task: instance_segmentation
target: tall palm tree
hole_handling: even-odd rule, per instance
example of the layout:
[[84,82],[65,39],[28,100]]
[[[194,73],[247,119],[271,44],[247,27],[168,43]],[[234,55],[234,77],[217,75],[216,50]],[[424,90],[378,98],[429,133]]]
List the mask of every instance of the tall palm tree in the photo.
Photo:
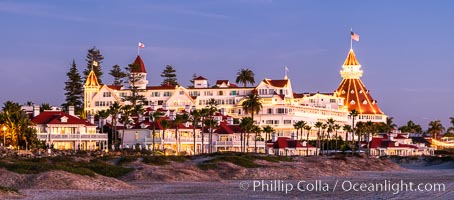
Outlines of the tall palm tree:
[[320,147],[320,138],[321,128],[323,124],[322,122],[316,122],[314,126],[314,127],[318,128],[317,136],[317,140],[316,147],[317,147],[316,151],[316,155],[320,154],[319,153],[318,150]]
[[450,126],[447,130],[448,133],[454,133],[454,117],[450,117],[451,128]]
[[254,76],[255,76],[254,72],[249,69],[245,68],[247,69],[242,68],[237,72],[236,83],[239,84],[243,84],[243,87],[246,87],[248,82],[249,83],[252,85],[255,83]]
[[117,129],[117,117],[118,115],[121,111],[122,106],[116,102],[115,102],[109,107],[108,111],[112,117],[112,136],[111,135],[112,139],[111,144],[113,144],[114,146],[118,145],[116,143],[117,138],[118,140]]
[[[192,122],[193,130],[193,151],[195,155],[196,153],[196,128],[198,125],[201,118],[201,110],[195,109],[190,112],[190,121]],[[203,146],[203,142],[202,140],[202,144]]]
[[158,119],[162,116],[164,116],[162,115],[164,114],[159,111],[153,111],[155,112],[151,112],[149,117],[151,122],[153,123],[152,138],[152,148],[153,156],[155,153],[155,138],[156,124],[158,123]]
[[164,150],[164,144],[165,132],[170,126],[169,121],[165,119],[162,119],[158,122],[161,124],[162,130],[162,136],[161,140],[162,144],[162,150],[164,153],[165,148]]
[[331,133],[332,133],[334,129],[335,121],[333,118],[329,118],[327,121],[328,129],[327,128],[328,137],[327,135],[329,143],[328,146],[330,150],[332,148],[331,143]]
[[[306,122],[301,120],[302,121],[298,121],[293,124],[293,125],[297,132],[296,135],[297,133],[296,137],[298,141],[299,139],[299,138],[302,138],[303,134],[303,129],[306,124],[307,124]],[[298,133],[299,129],[301,132],[301,137],[300,137],[299,136],[299,131]]]
[[338,124],[334,124],[333,128],[335,131],[335,149],[337,153],[338,147],[338,137],[339,139],[338,134],[338,130],[342,127]]
[[256,89],[247,96],[245,101],[242,102],[242,107],[246,114],[249,114],[250,112],[252,120],[254,120],[254,114],[258,114],[262,109],[263,106],[262,105],[261,99],[257,93]]
[[215,99],[213,98],[211,98],[208,102],[207,108],[208,110],[208,114],[210,119],[209,122],[210,122],[209,125],[210,129],[209,136],[209,153],[212,153],[212,146],[213,125],[212,121],[213,122],[212,118],[213,116],[217,111],[217,107],[218,105]]
[[328,127],[328,125],[329,124],[323,123],[321,127],[322,131],[321,140],[321,154],[324,155],[325,155],[325,152],[324,151],[326,150],[325,145],[325,131]]
[[356,146],[355,143],[355,119],[359,114],[359,112],[354,109],[350,111],[349,115],[352,119],[352,144],[353,142],[352,154],[354,154],[355,146]]
[[440,120],[436,120],[434,121],[430,121],[429,123],[429,127],[427,132],[431,133],[434,139],[437,139],[439,135],[440,134],[444,132],[445,131],[445,127],[442,125]]
[[370,156],[370,135],[373,135],[374,129],[375,129],[374,124],[372,121],[367,121],[366,123],[367,137],[367,141],[366,139],[367,145],[367,155]]
[[204,152],[204,124],[207,116],[208,118],[209,114],[209,110],[206,108],[202,108],[200,111],[201,123],[202,121],[201,126],[201,137],[202,141],[201,150],[203,154]]
[[395,118],[391,117],[387,117],[385,125],[386,129],[387,132],[385,133],[389,134],[391,131],[392,130],[398,126],[393,122],[393,119]]
[[308,156],[308,152],[309,138],[310,131],[312,127],[309,125],[304,126],[304,129],[307,130],[306,141],[306,156]]
[[270,134],[275,131],[274,128],[268,125],[264,127],[263,128],[263,132],[267,133],[266,134],[266,139],[264,140],[268,141],[270,138],[271,140],[271,138]]
[[183,115],[176,115],[174,121],[173,119],[173,124],[175,127],[175,139],[177,144],[176,148],[178,155],[180,152],[181,140],[181,137],[179,133],[179,126],[182,124],[187,122],[189,117],[185,112]]
[[255,133],[254,138],[254,150],[256,154],[257,152],[257,144],[258,134],[259,136],[262,131],[262,128],[258,127],[260,126],[253,125],[252,130],[253,133]]
[[240,125],[241,129],[244,131],[241,131],[247,134],[247,137],[242,137],[242,141],[244,139],[243,145],[244,145],[243,151],[248,151],[249,132],[250,132],[253,126],[253,121],[251,117],[245,117],[241,120]]

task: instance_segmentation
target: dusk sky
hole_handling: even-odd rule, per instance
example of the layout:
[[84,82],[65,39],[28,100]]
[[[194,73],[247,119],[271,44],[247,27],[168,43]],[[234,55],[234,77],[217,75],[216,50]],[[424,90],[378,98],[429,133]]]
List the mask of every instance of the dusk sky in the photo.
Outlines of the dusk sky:
[[86,66],[85,57],[88,49],[94,46],[100,49],[105,59],[101,65],[104,73],[103,82],[111,84],[113,79],[107,74],[113,65],[126,66],[134,60],[137,53],[137,44],[140,40],[147,46],[140,52],[147,68],[150,85],[158,85],[162,79],[159,75],[166,64],[173,65],[177,72],[178,83],[186,87],[193,73],[206,77],[212,85],[217,79],[228,79],[234,83],[236,72],[241,68],[249,68],[255,72],[256,83],[265,78],[282,79],[284,74],[284,66],[288,66],[294,92],[333,92],[341,81],[339,72],[350,47],[350,28],[360,35],[360,42],[354,42],[353,47],[364,72],[362,80],[385,113],[394,118],[399,127],[411,119],[425,128],[430,120],[441,119],[445,127],[449,127],[448,118],[454,115],[454,1],[357,1],[243,0],[171,1],[95,1],[91,0],[69,1],[50,1],[0,1],[0,22],[2,26],[0,34],[0,103],[10,100],[22,103],[29,101],[39,104],[47,102],[58,107],[64,100],[64,83],[67,79],[66,74],[74,58],[81,73]]

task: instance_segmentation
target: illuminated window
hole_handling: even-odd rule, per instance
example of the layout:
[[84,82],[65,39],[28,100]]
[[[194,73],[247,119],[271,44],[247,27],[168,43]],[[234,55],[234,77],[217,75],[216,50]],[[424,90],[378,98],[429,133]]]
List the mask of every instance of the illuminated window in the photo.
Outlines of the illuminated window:
[[367,101],[365,100],[363,100],[363,104],[367,104]]
[[351,105],[355,105],[357,103],[353,100],[351,101],[350,102]]
[[353,94],[354,94],[354,90],[351,90],[350,93]]

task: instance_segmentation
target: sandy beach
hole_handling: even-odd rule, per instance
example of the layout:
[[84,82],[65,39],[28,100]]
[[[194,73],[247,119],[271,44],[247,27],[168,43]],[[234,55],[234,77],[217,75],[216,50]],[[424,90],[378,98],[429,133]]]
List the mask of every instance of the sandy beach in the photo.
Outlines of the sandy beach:
[[[167,182],[145,181],[132,181],[128,183],[136,189],[108,191],[63,190],[29,189],[21,190],[24,199],[139,199],[451,199],[454,195],[454,171],[451,165],[444,165],[428,166],[409,165],[405,166],[404,170],[382,171],[354,171],[351,175],[345,176],[324,176],[313,178],[293,180],[280,180],[282,185],[293,185],[293,190],[287,192],[282,188],[272,191],[273,189],[263,190],[262,187],[254,187],[254,183],[260,182],[263,180],[224,180],[213,182],[198,182],[176,181]],[[397,191],[393,190],[375,191],[354,191],[349,187],[350,183],[360,183],[371,184],[388,182],[387,183],[395,184],[403,182],[407,183],[422,184],[442,184],[446,187],[441,191]],[[328,185],[329,191],[320,191],[323,189],[313,189],[313,191],[309,191],[309,184],[318,185]],[[274,180],[264,180],[265,183],[273,183]],[[337,186],[333,192],[333,189],[337,181]],[[301,188],[297,188],[299,181]],[[305,187],[306,191],[301,191]]]

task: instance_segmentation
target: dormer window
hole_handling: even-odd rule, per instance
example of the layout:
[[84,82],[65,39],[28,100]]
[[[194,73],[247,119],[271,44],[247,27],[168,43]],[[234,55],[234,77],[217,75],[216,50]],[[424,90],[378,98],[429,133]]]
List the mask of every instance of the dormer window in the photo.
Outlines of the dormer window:
[[357,103],[353,100],[351,101],[350,102],[351,105],[355,105]]
[[354,94],[354,90],[351,90],[350,93],[353,94]]
[[363,104],[367,104],[367,101],[365,100],[363,100]]
[[61,122],[63,123],[67,123],[68,119],[68,117],[64,116],[60,118]]
[[361,94],[364,92],[361,90],[358,92]]
[[343,89],[341,93],[344,94],[347,92],[344,90]]

